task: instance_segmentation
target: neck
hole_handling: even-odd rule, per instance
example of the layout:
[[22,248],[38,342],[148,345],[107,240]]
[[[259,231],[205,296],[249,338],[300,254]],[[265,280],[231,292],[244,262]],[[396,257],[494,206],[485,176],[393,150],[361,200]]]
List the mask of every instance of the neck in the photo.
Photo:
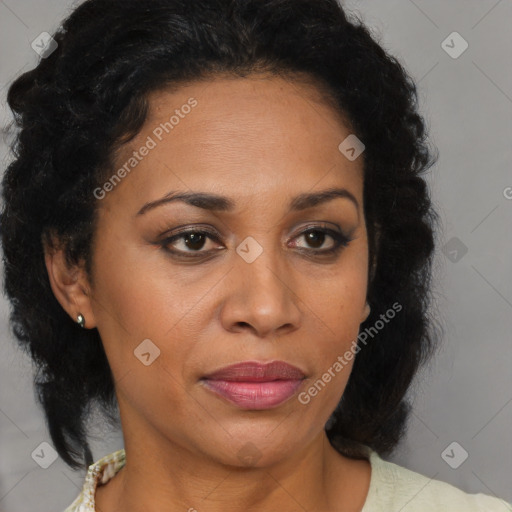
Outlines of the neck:
[[152,438],[141,442],[135,437],[133,443],[128,442],[130,436],[125,436],[126,464],[107,485],[99,487],[96,494],[96,508],[103,512],[154,512],[165,510],[224,512],[248,510],[291,512],[303,509],[308,511],[339,510],[359,512],[362,508],[368,492],[370,471],[368,462],[349,459],[342,456],[331,446],[323,430],[310,444],[297,451],[289,458],[264,467],[250,467],[228,466],[166,441],[165,449]]

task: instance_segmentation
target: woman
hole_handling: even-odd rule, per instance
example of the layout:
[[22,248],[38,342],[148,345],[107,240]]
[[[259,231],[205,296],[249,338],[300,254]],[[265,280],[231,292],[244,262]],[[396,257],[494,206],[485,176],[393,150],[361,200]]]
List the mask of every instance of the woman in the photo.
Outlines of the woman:
[[[21,131],[14,148],[16,157],[3,178],[2,240],[5,257],[5,289],[11,301],[14,332],[39,367],[36,384],[56,451],[73,468],[89,468],[82,491],[67,511],[247,510],[440,511],[512,510],[503,500],[482,494],[472,495],[383,460],[403,437],[409,410],[405,395],[415,374],[435,351],[436,328],[428,313],[435,216],[423,175],[434,161],[416,105],[416,88],[402,66],[376,43],[361,23],[350,21],[335,0],[87,0],[72,13],[54,37],[56,43],[36,68],[20,77],[9,88],[8,101]],[[95,403],[113,420],[119,410],[125,448],[94,463],[87,441],[86,417]]]

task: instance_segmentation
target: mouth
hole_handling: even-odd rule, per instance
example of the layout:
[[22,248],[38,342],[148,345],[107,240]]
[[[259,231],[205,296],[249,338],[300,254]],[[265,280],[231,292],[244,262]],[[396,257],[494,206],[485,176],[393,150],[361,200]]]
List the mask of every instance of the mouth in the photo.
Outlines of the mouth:
[[305,379],[305,374],[298,368],[283,361],[275,361],[268,363],[260,363],[256,361],[249,361],[222,368],[203,377],[199,380],[207,390],[225,399],[230,403],[242,409],[262,410],[277,407],[292,397]]

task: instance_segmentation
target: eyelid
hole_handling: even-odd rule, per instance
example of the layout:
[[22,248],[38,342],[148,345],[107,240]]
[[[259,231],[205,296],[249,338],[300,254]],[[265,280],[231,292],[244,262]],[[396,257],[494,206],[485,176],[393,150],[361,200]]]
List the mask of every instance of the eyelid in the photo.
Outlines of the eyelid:
[[167,241],[172,238],[176,237],[180,235],[191,233],[203,232],[210,235],[218,241],[223,237],[214,227],[199,224],[195,225],[186,224],[188,225],[179,226],[175,228],[170,229],[161,234],[159,238],[160,241],[163,242]]
[[331,222],[325,221],[311,221],[305,225],[301,225],[297,234],[292,237],[293,238],[304,233],[304,232],[315,229],[324,229],[332,231],[348,237],[348,234],[343,231],[337,224]]

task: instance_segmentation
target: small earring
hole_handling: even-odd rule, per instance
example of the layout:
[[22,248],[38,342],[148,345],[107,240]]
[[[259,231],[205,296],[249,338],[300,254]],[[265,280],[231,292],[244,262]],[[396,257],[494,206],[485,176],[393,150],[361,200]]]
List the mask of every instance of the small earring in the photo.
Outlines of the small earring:
[[367,303],[365,305],[365,320],[369,317],[371,312],[371,308],[367,301]]
[[76,323],[77,322],[80,326],[80,327],[84,328],[85,326],[85,319],[84,317],[80,312],[77,317]]

